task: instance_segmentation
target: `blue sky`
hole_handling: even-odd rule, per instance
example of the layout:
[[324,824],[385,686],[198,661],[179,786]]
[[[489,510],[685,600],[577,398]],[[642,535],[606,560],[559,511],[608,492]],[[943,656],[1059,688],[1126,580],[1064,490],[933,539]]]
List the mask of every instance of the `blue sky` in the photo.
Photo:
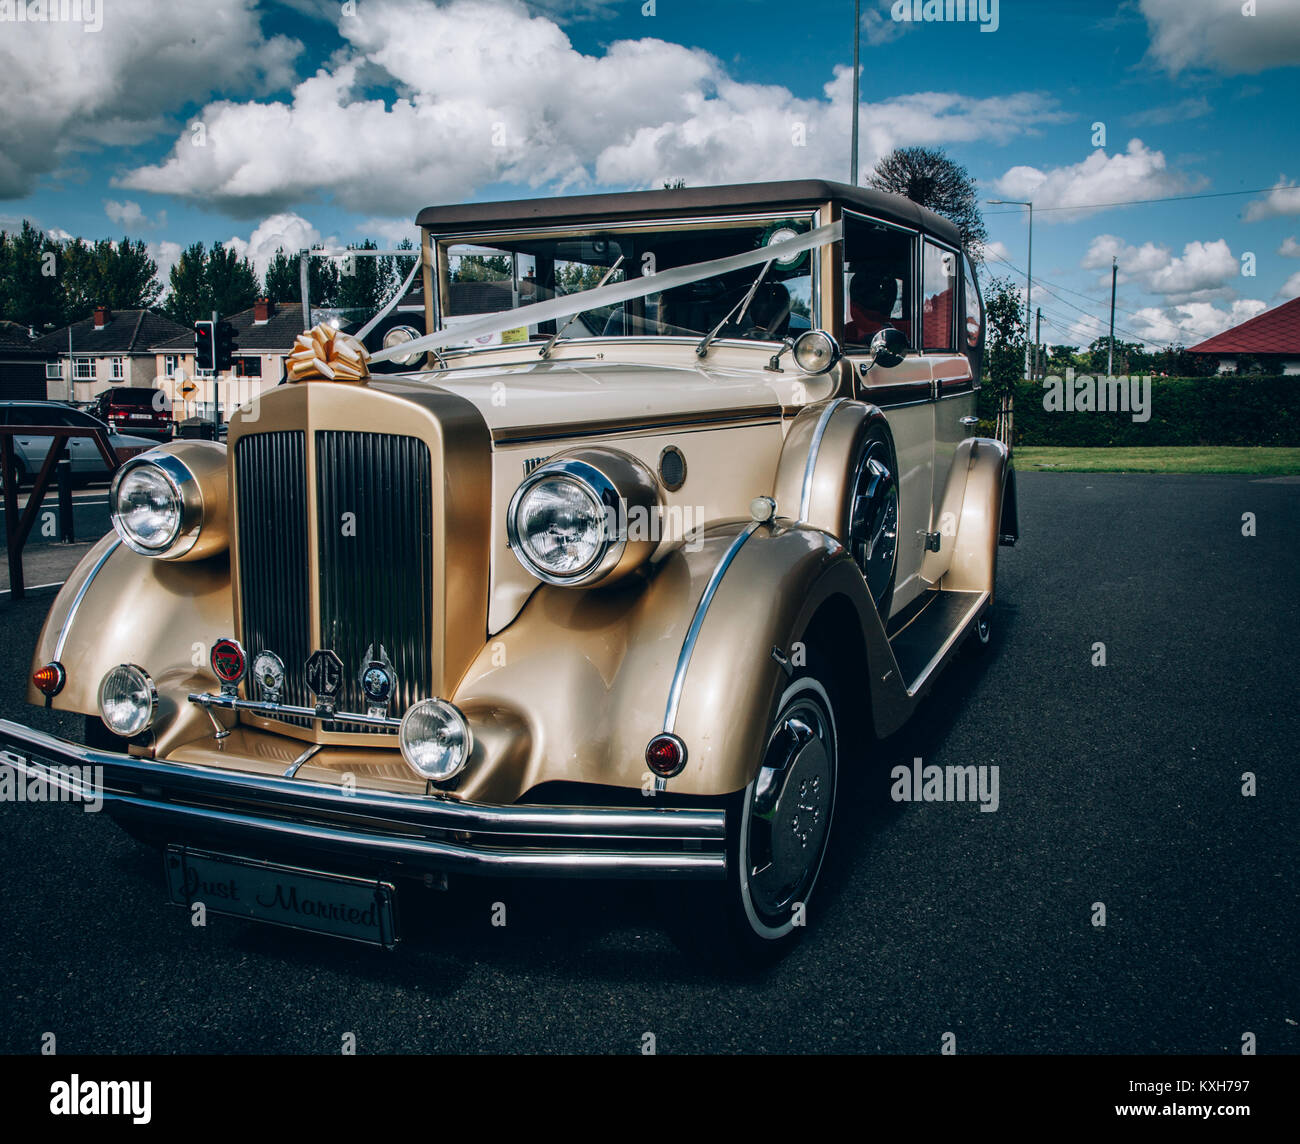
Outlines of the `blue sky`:
[[[204,21],[171,0],[105,0],[78,25],[14,21],[16,0],[0,0],[0,226],[27,217],[58,233],[146,239],[164,267],[188,241],[231,241],[262,265],[278,244],[400,237],[427,203],[654,186],[678,175],[694,185],[807,175],[847,179],[853,7],[847,0],[708,0],[437,0],[277,0],[207,0]],[[899,21],[889,0],[863,0],[862,171],[892,145],[940,145],[979,180],[983,197],[1035,200],[1034,266],[1046,342],[1088,342],[1107,312],[1110,257],[1120,259],[1119,333],[1153,342],[1194,342],[1300,293],[1300,156],[1294,110],[1300,90],[1300,0],[1005,0],[983,3],[984,22]],[[993,273],[1025,270],[1027,230],[1023,213],[987,206]],[[1221,196],[1106,209],[1101,203],[1196,194]]]

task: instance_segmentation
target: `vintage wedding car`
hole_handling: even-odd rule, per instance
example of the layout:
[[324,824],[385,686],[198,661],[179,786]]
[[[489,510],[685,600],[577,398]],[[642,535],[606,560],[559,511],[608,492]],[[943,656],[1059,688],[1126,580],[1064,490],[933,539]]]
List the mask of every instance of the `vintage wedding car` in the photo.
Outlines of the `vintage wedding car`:
[[397,940],[396,896],[406,878],[483,875],[660,879],[674,927],[746,956],[779,953],[802,932],[827,845],[842,768],[871,764],[871,740],[896,730],[964,641],[988,642],[998,546],[1018,537],[1014,474],[1002,443],[973,435],[984,325],[977,285],[952,224],[904,199],[834,183],[802,181],[427,208],[422,214],[425,329],[392,325],[362,378],[287,380],[232,417],[227,444],[179,441],[131,460],[113,483],[113,525],[59,592],[35,651],[30,701],[86,716],[85,746],[0,721],[0,749],[21,770],[101,766],[105,809],[135,834],[160,844],[173,901],[388,945]]

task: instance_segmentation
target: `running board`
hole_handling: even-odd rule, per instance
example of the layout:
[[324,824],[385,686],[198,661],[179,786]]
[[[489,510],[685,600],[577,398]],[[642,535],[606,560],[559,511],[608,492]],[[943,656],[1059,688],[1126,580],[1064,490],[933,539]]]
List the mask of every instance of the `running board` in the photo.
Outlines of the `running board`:
[[927,592],[890,620],[888,638],[901,678],[909,697],[915,696],[942,664],[986,605],[990,594],[986,592],[959,592],[934,589]]

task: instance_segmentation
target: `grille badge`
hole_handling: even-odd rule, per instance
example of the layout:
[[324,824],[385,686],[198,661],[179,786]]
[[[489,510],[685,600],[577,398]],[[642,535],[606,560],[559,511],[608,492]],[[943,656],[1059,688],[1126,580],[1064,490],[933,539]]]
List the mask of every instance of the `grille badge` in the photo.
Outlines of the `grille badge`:
[[344,667],[342,662],[336,653],[328,648],[312,652],[305,666],[306,681],[308,687],[315,697],[317,714],[327,717],[333,713],[336,701],[342,687]]
[[263,700],[269,703],[279,703],[284,689],[286,674],[285,664],[279,656],[268,650],[263,650],[254,657],[252,665],[252,674],[258,685]]
[[371,716],[386,716],[396,689],[396,675],[385,649],[381,643],[378,658],[375,658],[373,642],[368,648],[365,657],[365,662],[359,677],[360,685],[367,704],[366,713]]
[[211,650],[210,661],[213,672],[220,679],[222,695],[236,695],[239,684],[245,676],[247,668],[247,659],[243,648],[239,642],[230,638],[223,638],[216,641]]

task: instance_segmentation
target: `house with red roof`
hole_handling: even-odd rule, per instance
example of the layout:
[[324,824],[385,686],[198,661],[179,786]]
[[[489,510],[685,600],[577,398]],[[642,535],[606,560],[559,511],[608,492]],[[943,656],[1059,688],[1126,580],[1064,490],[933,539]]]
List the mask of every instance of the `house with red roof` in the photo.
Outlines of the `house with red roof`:
[[1218,357],[1218,373],[1236,373],[1243,358],[1254,359],[1268,374],[1300,374],[1300,296],[1189,348],[1190,352]]

